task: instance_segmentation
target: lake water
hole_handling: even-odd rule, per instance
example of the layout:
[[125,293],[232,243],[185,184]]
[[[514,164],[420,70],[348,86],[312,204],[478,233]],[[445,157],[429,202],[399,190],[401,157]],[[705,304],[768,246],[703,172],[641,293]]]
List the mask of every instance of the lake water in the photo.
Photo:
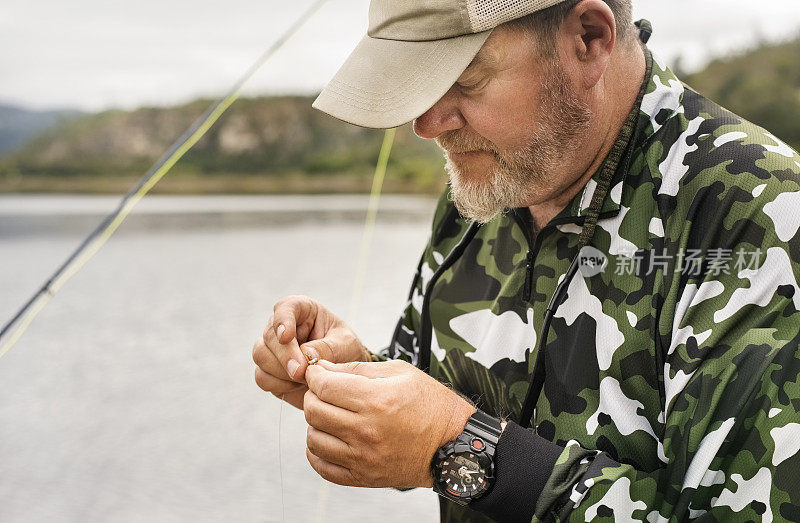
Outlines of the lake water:
[[[304,455],[306,425],[302,413],[263,392],[254,384],[251,349],[277,299],[288,294],[308,294],[341,316],[347,314],[367,201],[365,196],[227,196],[193,197],[147,197],[113,238],[57,295],[14,348],[0,362],[0,521],[257,521],[261,522],[438,521],[437,497],[429,490],[354,489],[325,483],[309,466]],[[4,195],[0,197],[0,322],[5,322],[116,202],[113,197]],[[382,199],[361,300],[352,324],[362,341],[374,350],[385,346],[404,303],[419,254],[426,240],[435,201],[431,198],[387,196]]]

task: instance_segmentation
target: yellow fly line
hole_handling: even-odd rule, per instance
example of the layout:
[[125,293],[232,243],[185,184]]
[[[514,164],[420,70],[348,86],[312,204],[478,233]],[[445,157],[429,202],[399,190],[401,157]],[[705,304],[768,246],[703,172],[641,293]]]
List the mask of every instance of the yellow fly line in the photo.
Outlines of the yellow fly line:
[[357,259],[356,273],[352,289],[351,297],[347,315],[345,319],[348,324],[352,324],[356,315],[356,309],[361,297],[361,293],[367,272],[366,268],[376,220],[381,192],[388,162],[390,156],[396,129],[386,129],[384,136],[377,163],[375,168],[364,229]]
[[136,205],[169,171],[180,159],[189,150],[201,139],[233,102],[239,98],[243,86],[272,55],[286,43],[327,0],[316,0],[291,27],[265,51],[238,80],[226,95],[213,104],[176,142],[143,177],[134,189],[125,195],[117,209],[105,219],[56,271],[48,280],[0,331],[0,342],[17,325],[6,341],[0,344],[0,358],[4,356],[22,336],[35,318],[64,284],[82,268],[99,250],[120,226]]

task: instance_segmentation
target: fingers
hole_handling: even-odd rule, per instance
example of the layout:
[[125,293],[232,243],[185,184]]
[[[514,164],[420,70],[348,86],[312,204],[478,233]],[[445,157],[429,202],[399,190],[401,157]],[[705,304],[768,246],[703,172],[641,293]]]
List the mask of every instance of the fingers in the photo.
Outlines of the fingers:
[[281,373],[274,371],[274,367],[269,366],[273,356],[279,365],[277,366],[283,370],[288,378],[297,382],[303,382],[305,369],[308,361],[301,351],[296,338],[292,338],[285,344],[279,341],[274,329],[269,325],[265,330],[263,336],[263,349],[259,346],[254,348],[254,361],[266,372],[281,377]]
[[347,443],[332,435],[309,426],[307,430],[307,437],[306,446],[314,455],[331,463],[350,468],[359,461],[352,448]]
[[253,360],[256,365],[268,374],[285,379],[289,378],[287,373],[272,351],[267,346],[263,338],[257,338],[253,347]]
[[283,380],[291,380],[292,378],[287,367],[288,360],[291,356],[292,346],[282,346],[273,338],[269,339],[269,344],[262,337],[255,341],[253,349],[253,360],[259,368],[266,373]]
[[271,327],[280,343],[287,343],[294,338],[305,341],[314,325],[318,312],[318,305],[316,301],[306,296],[298,295],[292,295],[280,299],[273,307],[274,312]]
[[304,394],[304,412],[307,423],[314,428],[345,440],[349,439],[360,426],[360,419],[355,413],[337,406],[324,402],[310,390]]
[[258,367],[255,368],[255,382],[261,389],[267,392],[270,392],[278,396],[286,394],[301,389],[306,389],[305,385],[291,381],[279,379],[272,375],[265,372]]
[[362,486],[356,480],[347,468],[329,462],[313,454],[310,450],[306,449],[306,456],[312,468],[323,478],[334,483],[345,486]]
[[304,396],[307,391],[307,387],[301,385],[297,390],[283,394],[279,394],[271,393],[276,397],[288,403],[298,409],[303,410],[304,406],[303,404],[304,400]]
[[328,404],[333,405],[352,412],[357,412],[362,410],[363,403],[362,398],[370,397],[373,393],[374,387],[369,383],[370,379],[361,375],[332,371],[327,368],[336,365],[322,360],[316,365],[309,366],[305,373],[306,381],[311,392],[320,400]]

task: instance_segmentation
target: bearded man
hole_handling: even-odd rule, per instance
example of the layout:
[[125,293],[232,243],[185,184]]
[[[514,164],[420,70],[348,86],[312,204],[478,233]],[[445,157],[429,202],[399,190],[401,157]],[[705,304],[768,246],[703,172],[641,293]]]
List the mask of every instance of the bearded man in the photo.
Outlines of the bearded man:
[[257,385],[304,410],[308,422],[307,459],[321,476],[338,484],[371,487],[432,487],[440,494],[442,521],[631,520],[800,520],[800,415],[800,286],[800,156],[775,136],[729,112],[682,84],[644,44],[650,24],[632,24],[630,0],[371,0],[369,32],[313,105],[352,124],[386,129],[413,120],[417,135],[434,140],[444,150],[450,182],[437,206],[428,243],[421,256],[406,305],[388,347],[374,355],[341,320],[312,298],[292,295],[279,301],[254,352]]

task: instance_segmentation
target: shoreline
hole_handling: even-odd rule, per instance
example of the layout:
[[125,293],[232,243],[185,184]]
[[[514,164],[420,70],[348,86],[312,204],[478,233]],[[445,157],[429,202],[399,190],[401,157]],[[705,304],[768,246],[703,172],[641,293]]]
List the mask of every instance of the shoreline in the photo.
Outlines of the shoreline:
[[[318,176],[303,174],[217,174],[199,175],[177,171],[166,176],[152,189],[153,194],[203,195],[208,194],[258,194],[262,195],[293,194],[335,194],[370,193],[373,179],[372,174],[327,174]],[[0,177],[0,194],[60,193],[67,194],[124,194],[140,181],[141,175],[106,176],[86,175],[7,175]],[[435,180],[416,179],[405,176],[394,176],[390,168],[384,181],[382,192],[388,194],[409,194],[436,195],[441,193],[448,181],[444,172]]]
[[[149,195],[142,199],[126,219],[124,226],[125,231],[189,230],[286,227],[310,224],[363,223],[369,203],[369,194],[339,194],[219,195]],[[116,207],[121,198],[117,195],[32,193],[22,194],[0,194],[0,238],[50,234],[83,234],[88,232]],[[379,204],[378,221],[391,223],[431,222],[437,198],[429,195],[406,194],[382,194]]]

